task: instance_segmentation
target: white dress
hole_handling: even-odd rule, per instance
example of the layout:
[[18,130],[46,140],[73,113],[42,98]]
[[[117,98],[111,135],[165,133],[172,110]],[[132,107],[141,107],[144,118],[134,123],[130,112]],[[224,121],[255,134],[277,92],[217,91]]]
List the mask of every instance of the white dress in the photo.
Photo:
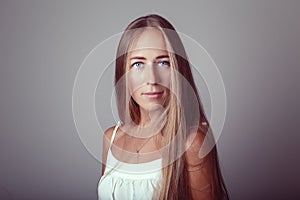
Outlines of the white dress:
[[104,174],[101,178],[98,184],[98,200],[147,200],[156,199],[157,194],[159,193],[161,174],[162,159],[159,159],[144,163],[136,164],[127,163],[119,161],[113,154],[111,150],[111,146],[115,137],[117,130],[121,123],[119,121],[113,132],[107,156],[107,160],[105,169]]

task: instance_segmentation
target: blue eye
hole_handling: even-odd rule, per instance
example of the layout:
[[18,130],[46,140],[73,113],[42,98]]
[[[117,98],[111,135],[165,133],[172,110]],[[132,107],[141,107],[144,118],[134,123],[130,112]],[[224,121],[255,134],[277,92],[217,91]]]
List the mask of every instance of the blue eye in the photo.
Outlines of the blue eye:
[[134,63],[130,66],[137,68],[141,68],[143,65],[143,63],[141,62],[136,62]]
[[170,62],[166,61],[161,61],[157,64],[160,66],[170,66]]

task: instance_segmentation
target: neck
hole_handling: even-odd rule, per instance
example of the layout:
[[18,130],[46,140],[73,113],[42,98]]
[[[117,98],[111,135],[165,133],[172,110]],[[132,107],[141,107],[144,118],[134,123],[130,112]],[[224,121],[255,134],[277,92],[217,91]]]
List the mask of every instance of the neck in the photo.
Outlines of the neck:
[[165,114],[161,108],[160,106],[152,106],[151,109],[147,109],[140,107],[140,122],[138,126],[137,125],[136,134],[134,135],[138,135],[143,138],[147,138],[151,136],[153,136],[160,133],[161,130],[163,125],[165,124],[166,118]]
[[147,110],[143,108],[140,107],[140,121],[139,126],[142,127],[146,126],[147,125],[151,122],[151,119],[149,115],[149,110]]

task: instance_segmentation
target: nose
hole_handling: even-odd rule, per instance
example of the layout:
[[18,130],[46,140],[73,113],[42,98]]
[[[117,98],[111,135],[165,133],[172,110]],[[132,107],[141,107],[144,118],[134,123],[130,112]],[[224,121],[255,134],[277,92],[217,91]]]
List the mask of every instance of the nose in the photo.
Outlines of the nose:
[[158,83],[159,79],[157,71],[154,65],[149,65],[148,68],[146,78],[147,76],[147,85],[156,85]]

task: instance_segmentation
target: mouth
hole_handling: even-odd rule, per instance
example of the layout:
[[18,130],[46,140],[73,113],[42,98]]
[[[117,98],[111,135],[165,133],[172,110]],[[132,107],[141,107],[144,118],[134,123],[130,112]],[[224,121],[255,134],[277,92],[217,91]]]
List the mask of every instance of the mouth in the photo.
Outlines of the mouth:
[[159,92],[152,92],[142,93],[143,96],[145,96],[149,98],[156,98],[160,97],[163,93],[163,91]]

